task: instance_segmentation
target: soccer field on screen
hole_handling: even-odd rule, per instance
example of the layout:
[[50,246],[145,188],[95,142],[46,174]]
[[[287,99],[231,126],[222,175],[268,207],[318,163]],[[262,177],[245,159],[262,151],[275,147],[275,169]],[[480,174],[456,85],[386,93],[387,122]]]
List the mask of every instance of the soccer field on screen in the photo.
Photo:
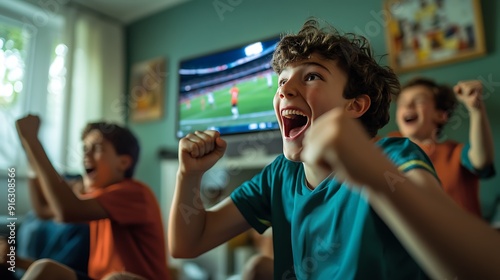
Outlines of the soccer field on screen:
[[215,126],[219,127],[242,124],[266,122],[271,122],[276,120],[272,103],[274,95],[276,91],[277,77],[273,73],[273,85],[269,88],[266,77],[262,76],[252,78],[236,83],[236,87],[239,89],[238,104],[239,117],[234,120],[231,110],[231,98],[230,89],[232,85],[213,91],[214,101],[214,105],[209,105],[206,93],[192,98],[190,103],[190,109],[186,103],[180,104],[180,129],[184,131],[204,130],[210,126]]

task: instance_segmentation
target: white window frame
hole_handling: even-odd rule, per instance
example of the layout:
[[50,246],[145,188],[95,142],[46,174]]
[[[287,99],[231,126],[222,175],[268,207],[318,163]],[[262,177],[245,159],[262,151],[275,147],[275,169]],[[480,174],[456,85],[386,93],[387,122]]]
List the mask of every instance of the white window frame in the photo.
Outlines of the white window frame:
[[[49,74],[49,69],[55,45],[54,43],[58,35],[62,34],[63,25],[63,21],[62,17],[54,14],[49,11],[22,1],[0,1],[0,16],[8,22],[22,27],[27,29],[31,35],[29,43],[29,50],[25,62],[25,72],[23,80],[23,89],[22,93],[23,97],[19,100],[21,108],[20,116],[14,115],[13,118],[18,118],[29,113],[39,115],[42,119],[42,123],[39,134],[40,141],[43,143],[49,157],[56,167],[62,166],[64,162],[63,135],[64,122],[56,126],[44,122],[48,113],[52,113],[47,107],[47,101]],[[5,170],[10,167],[15,167],[18,171],[16,176],[26,176],[27,162],[26,157],[19,143],[5,143],[17,148],[15,158],[8,160],[11,161],[10,166],[0,166],[0,169]],[[8,120],[7,125],[13,128],[15,120]],[[56,112],[62,112],[60,118],[64,118],[65,108]],[[66,100],[61,100],[61,104],[65,104]],[[65,94],[61,98],[66,99]],[[7,175],[2,173],[0,176]]]

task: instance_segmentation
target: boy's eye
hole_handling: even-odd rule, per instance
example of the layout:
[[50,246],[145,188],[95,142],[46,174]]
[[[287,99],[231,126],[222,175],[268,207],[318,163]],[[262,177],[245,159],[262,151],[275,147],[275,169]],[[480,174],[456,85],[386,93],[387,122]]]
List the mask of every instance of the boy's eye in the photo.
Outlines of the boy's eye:
[[103,148],[101,144],[95,144],[91,145],[83,146],[83,153],[94,152],[100,152],[104,149]]
[[310,81],[320,79],[320,76],[318,74],[314,73],[309,73],[308,75],[307,73],[306,80],[306,81]]
[[278,83],[278,86],[281,86],[285,84],[286,83],[286,79],[280,79]]

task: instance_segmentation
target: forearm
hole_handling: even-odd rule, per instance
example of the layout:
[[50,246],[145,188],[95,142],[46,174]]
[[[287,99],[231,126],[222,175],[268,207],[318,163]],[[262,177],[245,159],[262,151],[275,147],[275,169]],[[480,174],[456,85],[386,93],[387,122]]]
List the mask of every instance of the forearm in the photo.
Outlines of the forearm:
[[30,162],[37,175],[43,195],[50,206],[56,220],[64,221],[66,216],[70,213],[72,208],[74,210],[80,201],[57,172],[48,158],[41,144],[38,139],[34,139],[30,140],[22,140],[23,146]]
[[46,219],[50,219],[54,217],[54,215],[43,194],[41,187],[37,178],[29,178],[29,195],[32,207],[34,211],[39,218]]
[[433,279],[500,279],[498,264],[500,257],[500,236],[488,224],[462,209],[448,197],[439,186],[437,179],[420,164],[415,163],[414,168],[402,174],[380,149],[370,143],[368,138],[362,127],[343,111],[334,109],[317,120],[306,135],[304,148],[301,157],[312,165],[328,166],[338,178],[349,180],[356,186],[363,186],[368,193],[368,199],[373,208],[413,256]]
[[470,126],[469,137],[470,145],[469,158],[474,168],[479,170],[484,168],[493,163],[494,155],[494,147],[493,138],[484,104],[482,101],[479,108],[472,109],[469,111],[470,119]]
[[169,249],[174,256],[181,257],[194,257],[202,253],[195,250],[199,243],[200,245],[206,220],[206,211],[203,205],[201,198],[200,190],[202,175],[196,176],[187,176],[178,171],[174,196],[170,212],[168,233]]
[[[455,204],[439,189],[425,186],[426,184],[415,184],[410,180],[399,180],[389,187],[385,178],[379,178],[379,186],[371,189],[369,199],[371,204],[376,211],[420,264],[425,268],[432,278],[441,279],[463,279],[500,279],[500,273],[496,263],[500,258],[500,236],[485,223],[461,209]],[[397,172],[396,168],[386,165],[387,172]]]

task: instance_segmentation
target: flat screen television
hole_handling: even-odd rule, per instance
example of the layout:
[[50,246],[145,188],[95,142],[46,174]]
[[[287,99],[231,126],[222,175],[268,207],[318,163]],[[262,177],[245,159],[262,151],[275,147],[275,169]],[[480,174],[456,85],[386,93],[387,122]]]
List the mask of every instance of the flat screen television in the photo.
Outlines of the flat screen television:
[[277,77],[270,64],[273,52],[279,40],[278,36],[272,38],[239,46],[226,50],[182,60],[178,72],[179,81],[178,104],[177,135],[180,138],[196,130],[204,130],[211,129],[219,131],[223,135],[227,135],[275,130],[279,129],[273,107],[273,98],[277,88]]

